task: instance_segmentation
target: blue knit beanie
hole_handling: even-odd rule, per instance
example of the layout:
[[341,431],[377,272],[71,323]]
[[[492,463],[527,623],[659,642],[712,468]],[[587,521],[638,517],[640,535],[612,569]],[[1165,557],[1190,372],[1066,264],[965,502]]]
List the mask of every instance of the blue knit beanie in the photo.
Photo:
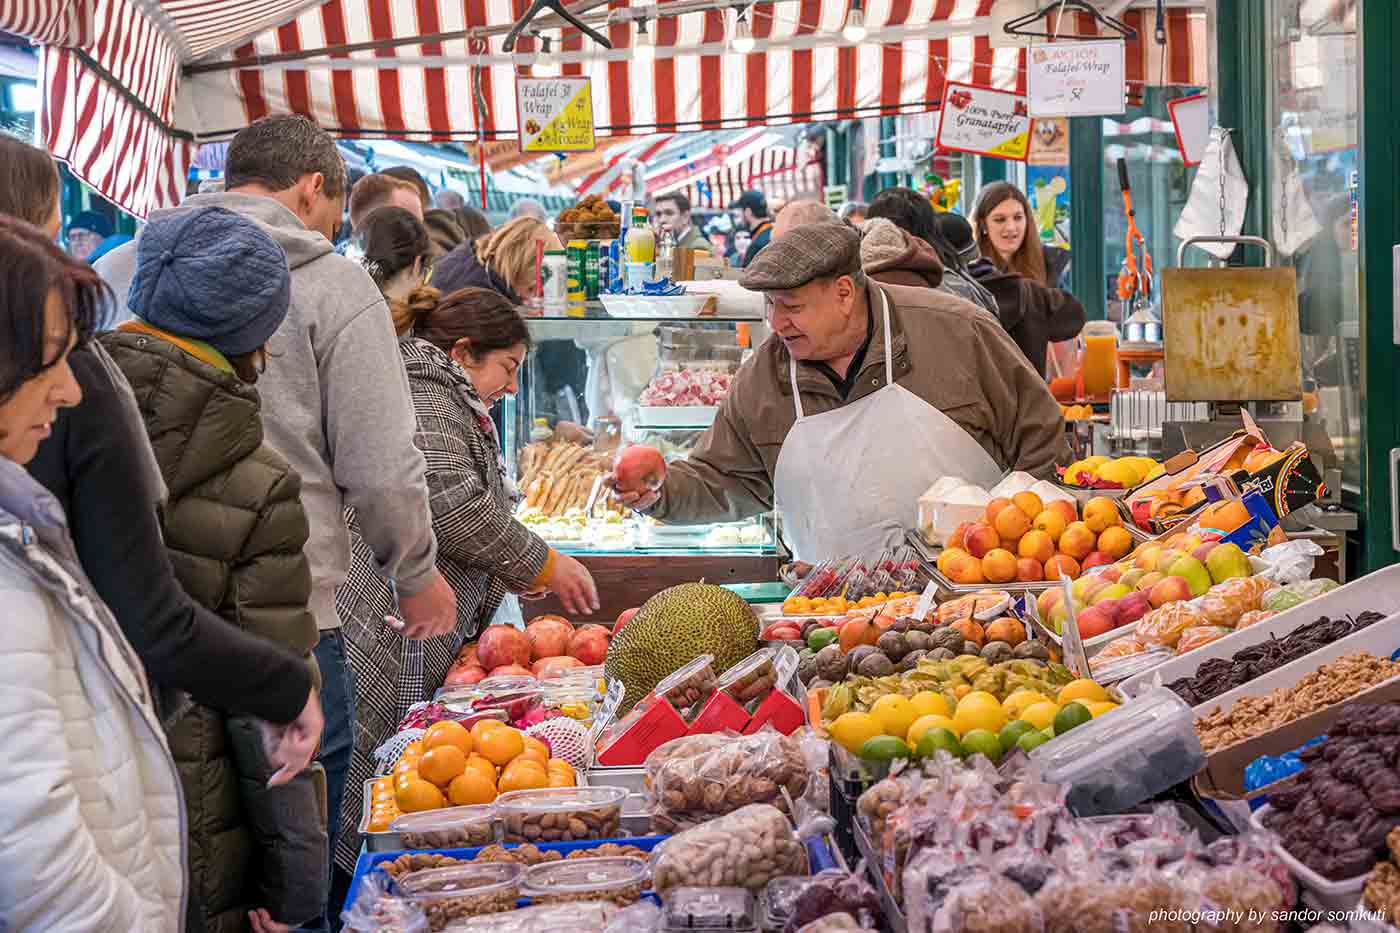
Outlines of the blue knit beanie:
[[263,347],[285,318],[290,303],[290,275],[284,250],[254,222],[221,207],[204,207],[173,212],[149,223],[139,238],[136,274],[129,289],[128,304],[133,314],[153,326],[179,336],[201,340],[227,356],[241,355]]

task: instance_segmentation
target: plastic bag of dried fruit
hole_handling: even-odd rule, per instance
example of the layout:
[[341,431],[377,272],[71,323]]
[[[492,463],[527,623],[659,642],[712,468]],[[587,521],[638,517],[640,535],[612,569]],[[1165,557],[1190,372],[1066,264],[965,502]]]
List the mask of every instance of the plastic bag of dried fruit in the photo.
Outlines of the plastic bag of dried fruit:
[[391,894],[392,879],[386,872],[374,871],[361,881],[354,903],[341,914],[343,929],[347,933],[428,933],[430,927],[426,916],[420,907],[410,900]]
[[826,918],[842,916],[850,918],[851,925],[838,927],[844,929],[877,929],[882,912],[878,894],[866,879],[864,863],[860,862],[851,872],[828,868],[814,876],[797,897],[784,927],[785,933],[808,930]]
[[776,876],[808,873],[806,849],[784,813],[771,805],[757,803],[673,835],[654,849],[650,864],[654,890],[662,895],[673,888],[685,886],[743,887],[757,892]]
[[1019,885],[1004,876],[988,871],[984,871],[959,883],[949,891],[931,920],[931,927],[916,927],[956,933],[1045,933],[1044,920],[1034,899]]
[[[747,737],[730,734],[722,744],[696,743],[694,755],[672,749],[661,762],[654,763],[649,755],[646,767],[652,829],[668,834],[752,804],[772,804],[790,812],[789,802],[801,798],[811,776],[800,738],[785,736],[769,727]],[[664,744],[657,752],[666,751]]]
[[1168,604],[1150,612],[1140,619],[1136,631],[1136,638],[1149,647],[1156,645],[1175,647],[1186,629],[1207,624],[1204,616],[1184,602]]

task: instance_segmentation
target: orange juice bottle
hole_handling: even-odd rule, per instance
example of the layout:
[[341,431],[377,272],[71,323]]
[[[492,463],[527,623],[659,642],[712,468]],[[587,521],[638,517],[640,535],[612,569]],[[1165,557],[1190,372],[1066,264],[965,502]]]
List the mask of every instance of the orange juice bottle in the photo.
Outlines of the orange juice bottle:
[[1084,351],[1081,365],[1084,395],[1088,398],[1107,396],[1116,385],[1118,373],[1117,348],[1117,327],[1108,321],[1094,321],[1086,324],[1083,330]]

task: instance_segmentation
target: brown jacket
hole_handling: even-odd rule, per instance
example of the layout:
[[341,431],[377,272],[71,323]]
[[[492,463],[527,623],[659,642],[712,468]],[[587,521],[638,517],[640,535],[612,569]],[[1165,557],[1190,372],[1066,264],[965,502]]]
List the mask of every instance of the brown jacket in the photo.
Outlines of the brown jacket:
[[[996,319],[964,301],[934,289],[873,285],[869,294],[873,311],[879,312],[878,289],[887,293],[892,316],[893,359],[896,382],[940,410],[975,438],[1003,469],[1023,470],[1046,478],[1067,453],[1059,404]],[[680,524],[735,520],[773,508],[773,475],[781,446],[795,420],[787,353],[781,341],[771,336],[740,369],[712,427],[701,439],[689,459],[670,465],[660,500],[650,513],[659,519]],[[877,323],[860,375],[847,401],[843,401],[829,379],[813,366],[799,362],[798,381],[805,413],[813,416],[862,399],[885,385],[883,328]],[[900,438],[890,437],[887,449],[871,451],[841,450],[841,437],[829,439],[833,456],[864,457],[870,470],[879,470],[882,458],[900,456]]]

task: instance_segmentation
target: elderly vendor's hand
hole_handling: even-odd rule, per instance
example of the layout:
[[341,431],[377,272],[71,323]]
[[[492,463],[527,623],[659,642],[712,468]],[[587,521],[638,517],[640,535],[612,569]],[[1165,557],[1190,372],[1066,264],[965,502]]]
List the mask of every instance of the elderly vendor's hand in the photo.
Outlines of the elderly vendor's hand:
[[625,506],[639,511],[647,509],[660,500],[660,491],[664,483],[667,472],[666,460],[658,449],[642,445],[632,445],[620,452],[614,462],[612,470],[604,479],[605,484],[614,490],[617,499]]

